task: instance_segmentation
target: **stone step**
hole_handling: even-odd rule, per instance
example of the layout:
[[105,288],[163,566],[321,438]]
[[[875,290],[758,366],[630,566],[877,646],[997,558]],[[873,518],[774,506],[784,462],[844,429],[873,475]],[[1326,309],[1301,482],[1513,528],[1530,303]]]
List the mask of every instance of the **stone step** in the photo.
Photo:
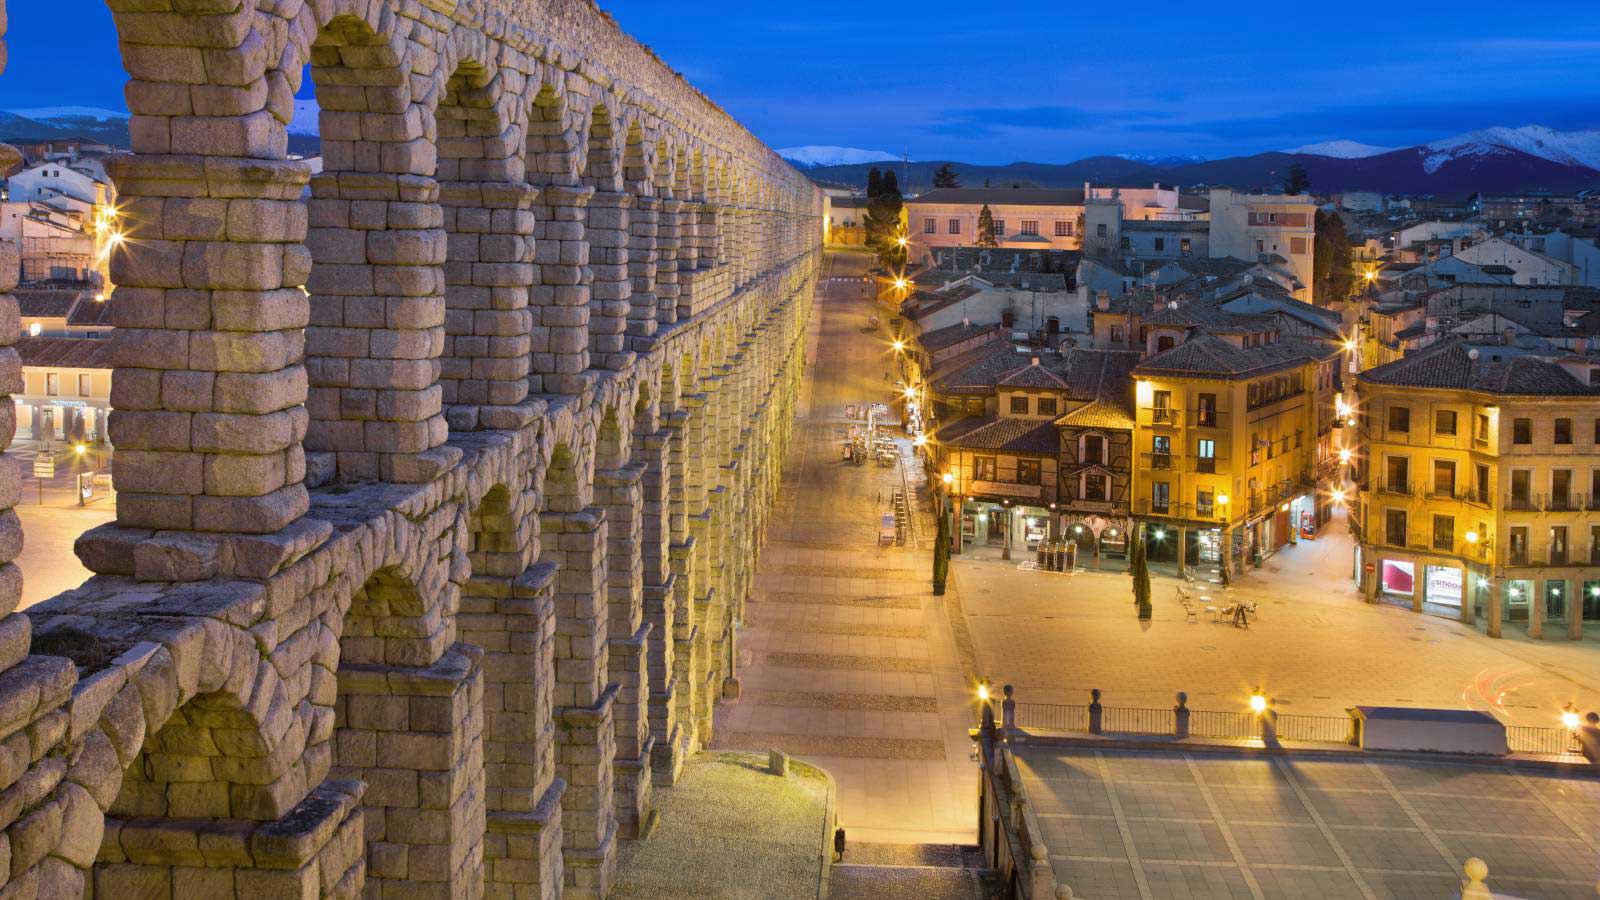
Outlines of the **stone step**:
[[997,881],[979,870],[967,868],[889,866],[836,864],[830,869],[829,900],[989,900],[1002,896]]
[[984,862],[980,848],[975,845],[924,843],[907,843],[847,842],[842,864],[868,866],[943,868],[983,868]]

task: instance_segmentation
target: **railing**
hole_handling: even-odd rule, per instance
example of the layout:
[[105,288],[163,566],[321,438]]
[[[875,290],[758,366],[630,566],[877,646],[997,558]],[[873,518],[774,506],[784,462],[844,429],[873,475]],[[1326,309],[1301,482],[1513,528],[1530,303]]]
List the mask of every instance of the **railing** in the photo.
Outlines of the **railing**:
[[1540,726],[1506,726],[1506,737],[1510,752],[1549,755],[1556,755],[1581,752],[1575,733],[1565,728]]
[[1151,422],[1155,424],[1174,425],[1178,424],[1179,412],[1176,408],[1166,407],[1148,407]]
[[1538,505],[1535,497],[1531,495],[1519,496],[1515,494],[1510,494],[1507,498],[1505,506],[1506,510],[1527,511],[1533,511],[1537,509]]
[[1586,507],[1585,499],[1581,494],[1561,493],[1553,493],[1544,496],[1543,508],[1547,511],[1581,511]]
[[1386,480],[1379,488],[1379,493],[1393,495],[1409,496],[1411,493],[1409,484],[1405,482],[1395,483],[1396,482]]
[[1157,453],[1153,452],[1143,454],[1144,459],[1146,466],[1152,469],[1165,470],[1170,470],[1173,465],[1173,458],[1171,453]]
[[1253,738],[1259,736],[1259,724],[1256,716],[1250,713],[1208,710],[1192,710],[1190,716],[1190,735],[1198,737],[1221,738]]
[[1102,731],[1116,733],[1145,734],[1173,734],[1175,726],[1174,710],[1166,709],[1133,708],[1123,707],[1103,707]]
[[1194,472],[1206,474],[1213,474],[1217,471],[1216,457],[1199,457],[1195,459],[1195,465]]
[[1029,703],[1017,702],[1015,705],[1018,727],[1057,731],[1087,731],[1089,726],[1088,705],[1068,705]]
[[1211,428],[1215,429],[1224,428],[1225,414],[1218,411],[1202,411],[1198,407],[1187,410],[1192,424],[1191,427]]
[[1312,742],[1335,743],[1349,743],[1352,737],[1352,725],[1350,717],[1339,717],[1293,714],[1279,714],[1277,722],[1278,736],[1282,739]]

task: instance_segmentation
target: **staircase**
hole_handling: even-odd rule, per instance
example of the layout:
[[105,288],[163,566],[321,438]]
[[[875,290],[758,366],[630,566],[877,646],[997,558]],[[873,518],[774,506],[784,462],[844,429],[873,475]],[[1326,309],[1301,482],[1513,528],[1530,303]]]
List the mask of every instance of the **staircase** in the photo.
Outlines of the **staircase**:
[[854,843],[848,845],[843,860],[835,863],[831,870],[829,900],[991,900],[1000,896],[999,886],[983,867],[983,860],[978,847],[967,845],[933,844],[888,844]]

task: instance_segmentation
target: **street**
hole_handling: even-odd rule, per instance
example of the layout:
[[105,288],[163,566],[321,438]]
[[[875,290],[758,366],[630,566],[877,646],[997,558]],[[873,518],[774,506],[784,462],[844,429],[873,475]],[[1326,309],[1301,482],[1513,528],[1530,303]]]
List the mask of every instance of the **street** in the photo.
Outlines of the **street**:
[[[976,678],[1014,686],[1021,701],[1086,704],[1090,688],[1100,688],[1108,705],[1165,708],[1184,690],[1195,709],[1239,710],[1258,685],[1286,712],[1336,716],[1357,703],[1489,710],[1510,724],[1550,726],[1568,700],[1585,709],[1600,707],[1600,647],[1597,642],[1535,641],[1514,634],[1497,641],[1455,621],[1362,601],[1348,580],[1350,542],[1341,524],[1270,558],[1226,593],[1202,583],[1199,592],[1258,603],[1259,616],[1244,629],[1211,620],[1189,621],[1176,597],[1177,578],[1153,576],[1154,618],[1139,622],[1124,571],[1048,573],[1025,568],[1026,553],[1009,563],[960,555],[952,560],[949,595],[935,599],[930,591],[932,520],[923,469],[902,441],[900,467],[850,466],[841,460],[837,440],[847,405],[890,400],[887,332],[868,330],[867,317],[879,314],[858,278],[869,262],[865,255],[831,253],[812,324],[808,380],[782,494],[739,642],[743,696],[720,709],[715,747],[780,747],[828,769],[838,779],[841,823],[860,840],[948,842],[971,839],[974,773],[966,731],[974,719]],[[877,524],[897,486],[912,493],[916,534],[905,546],[877,547]]]
[[37,452],[29,445],[26,449],[15,445],[5,453],[20,474],[20,493],[16,511],[23,529],[23,548],[15,562],[23,573],[23,590],[19,608],[23,609],[80,585],[93,574],[82,566],[72,549],[77,537],[90,528],[115,519],[115,500],[107,479],[97,479],[93,494],[80,507],[77,489],[78,473],[92,471],[109,475],[109,461],[92,448],[80,458],[58,445],[54,478],[36,478],[33,464]]

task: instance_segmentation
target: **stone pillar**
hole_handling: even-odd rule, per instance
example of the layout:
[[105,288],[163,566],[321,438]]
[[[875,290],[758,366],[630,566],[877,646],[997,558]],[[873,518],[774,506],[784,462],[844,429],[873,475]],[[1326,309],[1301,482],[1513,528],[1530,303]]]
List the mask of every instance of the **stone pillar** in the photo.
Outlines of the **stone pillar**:
[[556,595],[555,695],[557,734],[557,773],[568,785],[562,800],[564,880],[566,895],[604,898],[615,876],[617,826],[613,802],[614,708],[619,686],[609,681],[605,556],[608,524],[604,508],[591,507],[575,512],[542,512],[542,558],[559,566]]
[[338,760],[333,776],[367,783],[364,804],[368,889],[376,893],[404,892],[408,896],[445,899],[478,894],[483,883],[483,840],[485,824],[482,728],[483,705],[482,650],[459,643],[430,666],[418,668],[342,662],[339,669],[336,709]]
[[[306,213],[298,198],[310,173],[304,163],[221,157],[113,156],[107,166],[121,193],[124,227],[140,239],[113,251],[109,268],[115,284],[111,439],[116,445],[117,527],[101,527],[82,537],[78,548],[90,569],[160,581],[201,580],[223,573],[224,561],[222,533],[264,535],[285,530],[308,509],[302,441],[307,425],[304,353],[308,303],[302,288],[311,263],[305,247]],[[287,550],[274,554],[269,542],[247,541],[263,553],[244,563],[251,577],[267,577],[284,562]],[[217,535],[197,543],[194,532]]]
[[631,282],[629,247],[631,240],[630,208],[634,201],[633,195],[621,192],[597,191],[589,201],[586,234],[589,244],[588,262],[592,276],[589,324],[589,345],[591,365],[599,369],[618,371],[629,368],[634,357],[626,348],[626,332],[631,305]]
[[588,268],[589,248],[585,233],[586,208],[594,189],[552,185],[543,187],[536,209],[535,282],[531,292],[533,313],[531,393],[538,395],[580,395],[593,378],[585,373],[589,366],[590,273]]
[[604,505],[607,517],[607,565],[609,678],[620,687],[614,709],[616,753],[614,769],[616,818],[623,839],[638,838],[645,830],[653,806],[650,773],[651,739],[648,720],[649,684],[649,637],[653,625],[645,620],[643,602],[643,563],[641,552],[643,521],[642,464],[596,474],[596,499]]
[[685,249],[682,227],[687,216],[683,212],[685,206],[681,201],[668,199],[660,202],[656,235],[657,257],[657,270],[655,288],[657,303],[656,318],[658,327],[668,325],[677,321],[678,298],[680,293],[679,280],[679,271],[683,261],[679,256]]
[[[506,900],[530,896],[558,897],[563,881],[561,799],[567,783],[556,777],[554,707],[555,565],[541,562],[516,575],[523,557],[511,522],[497,529],[475,522],[471,557],[474,576],[464,587],[457,619],[460,638],[483,649],[486,833],[484,843],[486,896]],[[519,520],[526,510],[514,505],[507,513],[509,519]]]
[[448,241],[448,259],[444,268],[446,280],[446,345],[441,364],[441,389],[446,418],[452,430],[467,431],[483,428],[514,429],[529,424],[534,414],[528,403],[532,315],[527,306],[533,278],[534,216],[532,205],[539,192],[528,184],[500,182],[454,182],[441,184],[441,198]]
[[636,437],[636,454],[645,470],[641,483],[642,498],[641,559],[643,570],[645,616],[651,627],[648,653],[649,673],[648,721],[652,744],[652,766],[657,784],[668,785],[675,783],[682,766],[681,736],[675,703],[677,684],[674,668],[676,652],[673,630],[677,608],[670,545],[668,454],[671,442],[671,428],[664,428],[653,433]]
[[1543,592],[1544,584],[1543,579],[1528,579],[1531,586],[1528,602],[1529,607],[1528,630],[1529,637],[1535,639],[1543,639],[1544,612],[1544,605],[1545,601]]
[[698,231],[700,251],[698,261],[698,268],[703,269],[713,268],[727,264],[722,228],[725,223],[722,206],[714,205],[712,201],[704,201],[699,208]]
[[1486,617],[1486,633],[1489,638],[1500,638],[1504,616],[1503,605],[1503,579],[1490,578],[1490,585],[1486,589],[1488,593]]
[[695,271],[703,267],[701,259],[703,249],[702,236],[705,230],[702,226],[702,220],[705,207],[703,199],[692,199],[680,205],[678,222],[679,242],[678,258],[680,271]]
[[[661,201],[652,196],[636,195],[630,221],[630,234],[628,252],[628,265],[632,291],[627,327],[628,336],[635,339],[652,337],[656,332],[659,300],[656,291],[658,275],[661,267],[658,243],[660,235]],[[673,234],[673,263],[675,267],[675,234]]]

